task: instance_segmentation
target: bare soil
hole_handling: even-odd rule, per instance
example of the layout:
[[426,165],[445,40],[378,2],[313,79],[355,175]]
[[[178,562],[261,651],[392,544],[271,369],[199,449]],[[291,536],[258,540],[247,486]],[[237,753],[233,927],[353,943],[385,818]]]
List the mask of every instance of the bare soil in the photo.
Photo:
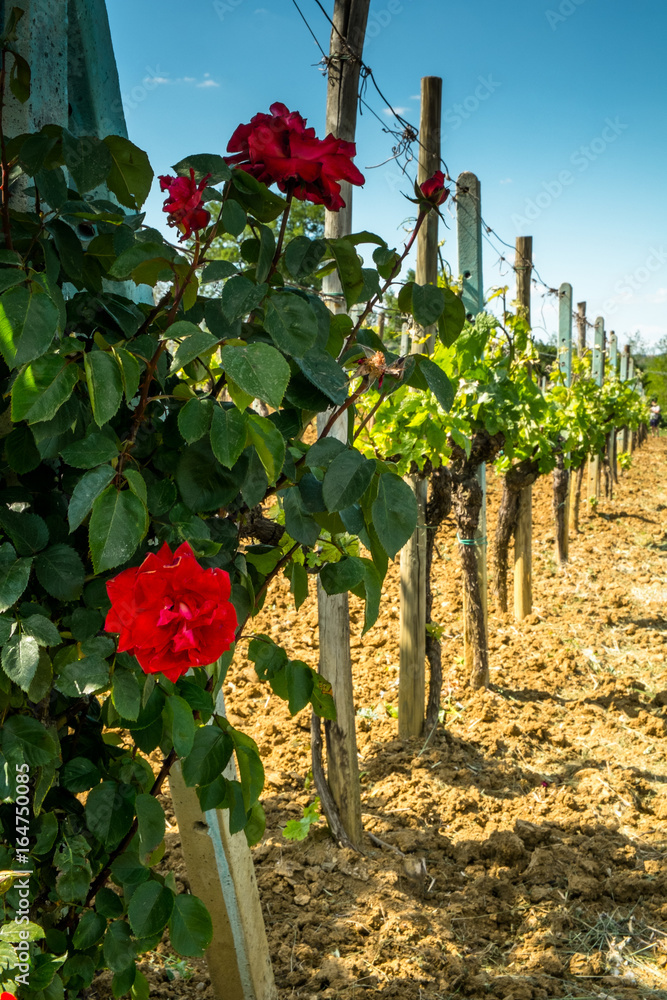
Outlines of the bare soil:
[[[379,623],[361,640],[362,602],[350,599],[364,827],[388,845],[383,849],[367,841],[363,855],[334,847],[323,821],[301,843],[285,839],[281,830],[313,801],[308,711],[293,718],[241,655],[232,667],[225,688],[229,718],[259,743],[265,764],[267,829],[254,858],[280,1000],[449,1000],[454,998],[514,1000],[667,997],[667,492],[667,441],[647,441],[610,500],[591,508],[584,499],[580,534],[570,541],[570,564],[563,572],[555,568],[551,476],[534,486],[533,614],[520,623],[489,610],[491,690],[472,693],[464,673],[460,572],[454,528],[446,525],[437,540],[435,615],[443,627],[443,723],[429,740],[398,741],[395,708],[398,698],[398,563],[389,568]],[[317,610],[314,592],[297,614],[283,582],[277,583],[254,627],[281,642],[292,656],[318,666]],[[151,997],[224,999],[213,994],[203,961],[175,964],[166,944],[142,968],[151,978]],[[165,865],[175,870],[179,886],[188,887],[174,815]],[[497,480],[489,474],[489,534],[500,494]],[[90,996],[109,996],[99,979]]]

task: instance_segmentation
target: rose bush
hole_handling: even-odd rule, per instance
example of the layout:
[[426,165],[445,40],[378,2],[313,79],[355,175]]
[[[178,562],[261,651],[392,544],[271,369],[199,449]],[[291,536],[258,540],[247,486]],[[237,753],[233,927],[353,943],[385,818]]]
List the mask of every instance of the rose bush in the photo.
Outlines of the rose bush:
[[[147,997],[147,984],[136,963],[168,931],[173,948],[184,955],[202,954],[211,939],[210,918],[196,897],[176,893],[173,877],[155,869],[164,852],[165,817],[157,798],[176,759],[204,809],[227,809],[232,832],[244,830],[250,843],[261,839],[263,769],[257,746],[221,715],[219,694],[236,647],[295,714],[308,706],[328,719],[336,716],[329,686],[310,665],[294,660],[266,636],[245,635],[277,575],[286,575],[298,608],[317,574],[328,594],[350,590],[366,600],[365,630],[377,618],[383,576],[417,522],[415,499],[392,463],[364,456],[351,440],[303,440],[316,413],[351,414],[369,384],[354,362],[367,354],[385,354],[385,394],[403,383],[434,390],[445,406],[452,393],[447,377],[429,359],[413,356],[391,374],[393,358],[363,321],[398,273],[404,256],[371,232],[338,239],[296,237],[285,246],[267,224],[285,217],[290,204],[245,169],[232,168],[217,153],[188,156],[163,177],[167,213],[185,238],[174,245],[145,223],[142,207],[154,178],[146,154],[122,136],[79,137],[54,124],[34,133],[3,137],[0,269],[0,379],[2,383],[0,517],[0,870],[25,872],[31,901],[26,940],[12,935],[24,899],[11,875],[0,885],[5,931],[0,941],[0,981],[27,1000],[62,1000],[81,996],[101,967],[112,971],[114,996]],[[353,176],[350,147],[327,138],[320,147],[297,115],[283,114],[298,156],[274,178],[295,196],[336,202],[336,178]],[[336,270],[348,308],[360,303],[361,321],[333,313],[301,280]],[[211,258],[215,237],[247,233],[240,241],[239,264]],[[29,781],[30,818],[17,825],[15,800]],[[373,247],[373,268],[359,259],[357,245]],[[26,73],[8,78],[27,99]],[[309,158],[315,147],[326,153],[316,173]],[[413,287],[416,303],[439,291]],[[234,758],[236,778],[222,775]]]

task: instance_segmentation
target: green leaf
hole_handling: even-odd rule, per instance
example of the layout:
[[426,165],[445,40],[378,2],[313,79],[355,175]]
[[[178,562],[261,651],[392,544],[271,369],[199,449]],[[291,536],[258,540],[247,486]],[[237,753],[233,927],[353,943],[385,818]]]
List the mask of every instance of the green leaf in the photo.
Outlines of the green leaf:
[[2,650],[2,667],[6,675],[24,691],[28,691],[37,670],[39,659],[39,645],[33,636],[13,634]]
[[86,800],[85,809],[85,816],[88,829],[101,840],[107,850],[112,850],[118,845],[129,830],[134,817],[133,803],[135,795],[133,788],[121,785],[114,781],[106,780],[91,789]]
[[418,514],[417,503],[414,494],[408,485],[397,475],[390,473],[379,476],[377,496],[372,506],[373,525],[381,543],[390,558],[394,557],[412,535],[417,525]]
[[307,598],[309,593],[309,577],[304,566],[297,562],[293,561],[289,565],[286,573],[290,580],[290,591],[293,596],[297,612]]
[[129,404],[138,392],[140,380],[140,367],[139,363],[132,353],[122,348],[115,348],[114,353],[120,366],[123,385],[127,403]]
[[365,458],[354,449],[347,449],[332,460],[325,475],[322,486],[324,501],[329,512],[342,510],[352,505],[364,494],[372,479],[375,469],[375,462]]
[[237,237],[241,235],[246,227],[247,221],[246,213],[239,203],[232,199],[228,199],[222,209],[222,225],[225,231],[231,235]]
[[[237,267],[233,262],[226,260],[216,260],[208,264],[204,269],[200,280],[202,284],[225,279],[237,273]],[[245,225],[245,214],[244,216],[244,227]]]
[[282,492],[283,504],[285,515],[285,526],[288,533],[294,540],[309,547],[314,546],[319,536],[320,527],[304,506],[302,498],[298,488],[294,487]]
[[435,396],[440,406],[448,413],[453,404],[455,395],[455,388],[443,370],[434,362],[428,358],[423,356],[417,356],[417,364],[429,387]]
[[[135,808],[138,824],[138,830],[140,841],[140,851],[142,855],[153,851],[164,839],[166,827],[163,807],[157,799],[148,793],[142,793],[136,796]],[[155,933],[159,928],[154,931],[147,931],[137,936],[146,936],[151,933]],[[131,915],[129,922],[133,923]],[[137,934],[136,928],[133,928]]]
[[141,706],[141,690],[136,675],[130,670],[126,670],[116,665],[113,672],[111,694],[113,704],[120,716],[124,719],[134,721],[138,719]]
[[178,428],[186,443],[192,443],[198,440],[206,434],[210,427],[214,404],[212,400],[197,398],[189,399],[178,412]]
[[115,973],[123,972],[132,966],[135,962],[136,954],[129,926],[125,920],[115,920],[109,926],[105,935],[103,948],[104,960],[109,969]]
[[289,660],[286,669],[286,675],[288,695],[288,706],[291,715],[295,715],[309,704],[314,685],[313,676],[313,670],[300,660]]
[[112,166],[112,158],[108,146],[98,138],[94,136],[74,136],[63,128],[62,137],[62,151],[66,166],[78,191],[82,195],[101,185],[107,178]]
[[176,481],[183,500],[190,510],[197,514],[217,509],[230,503],[238,493],[239,484],[233,476],[219,465],[208,443],[199,441],[185,449],[180,458],[176,474]]
[[270,228],[266,226],[259,226],[259,251],[257,260],[255,265],[256,279],[259,284],[266,281],[270,271],[276,247],[274,234]]
[[85,353],[84,363],[89,394],[94,418],[100,428],[109,421],[117,412],[123,396],[123,382],[121,369],[113,354],[98,350]]
[[269,419],[251,413],[248,417],[248,429],[250,440],[256,449],[267,475],[270,484],[275,483],[281,473],[285,458],[286,445],[283,436],[273,423]]
[[79,369],[77,365],[57,356],[46,356],[38,359],[20,371],[12,388],[11,417],[15,423],[25,420],[29,423],[50,420],[65,401],[70,397],[78,379]]
[[376,567],[372,561],[368,559],[363,559],[364,569],[364,584],[366,597],[365,604],[365,615],[364,626],[362,632],[363,637],[375,623],[379,615],[380,604],[382,592],[382,578]]
[[264,325],[277,347],[290,356],[301,357],[314,346],[318,335],[318,322],[314,311],[307,301],[297,294],[288,292],[279,292],[272,295],[266,304]]
[[298,820],[291,820],[287,822],[283,830],[283,834],[286,839],[298,841],[302,841],[308,836],[311,826],[321,820],[319,809],[320,801],[318,796],[309,806],[304,809],[302,818]]
[[199,898],[193,895],[179,894],[174,899],[174,908],[169,924],[169,929],[171,945],[178,954],[187,957],[202,956],[211,943],[213,935],[213,930],[211,918],[206,908]]
[[75,794],[79,794],[92,788],[100,782],[101,778],[100,772],[93,762],[84,757],[75,757],[68,761],[60,771],[59,781],[61,786]]
[[267,291],[267,284],[257,285],[242,275],[238,275],[229,279],[224,286],[222,294],[222,303],[224,314],[229,322],[244,317],[261,304]]
[[192,707],[182,698],[177,695],[172,695],[166,700],[163,712],[173,743],[176,752],[181,759],[187,757],[193,750],[196,727]]
[[335,563],[327,563],[322,569],[319,574],[323,589],[330,595],[345,593],[357,586],[364,580],[364,568],[363,561],[357,557],[346,557]]
[[221,774],[231,757],[233,750],[233,743],[228,735],[215,726],[200,726],[195,733],[192,752],[182,760],[182,771],[185,784],[189,787],[199,784],[208,784]]
[[441,341],[445,347],[451,346],[455,341],[463,329],[466,318],[465,307],[460,297],[450,288],[443,288],[445,303],[445,308],[438,321],[439,335]]
[[80,557],[74,549],[64,543],[58,543],[39,553],[35,561],[35,569],[38,580],[48,593],[59,600],[68,601],[76,600],[80,596],[83,586],[85,575],[84,567]]
[[9,289],[26,281],[27,277],[26,272],[18,268],[7,268],[0,271],[0,292],[3,293]]
[[70,533],[76,529],[88,515],[96,498],[104,491],[115,475],[115,470],[110,466],[104,465],[85,473],[73,490],[68,509],[68,518]]
[[415,283],[412,288],[412,308],[414,319],[419,325],[426,327],[435,323],[443,312],[445,303],[442,289],[432,284],[420,285]]
[[35,719],[24,715],[12,715],[5,719],[2,729],[2,748],[4,755],[11,764],[26,763],[33,767],[42,767],[49,764],[58,757],[58,748],[53,738],[42,724]]
[[177,175],[190,178],[190,169],[195,170],[195,179],[199,184],[206,174],[211,175],[207,183],[212,186],[231,179],[232,175],[231,169],[220,154],[204,153],[191,155],[179,161],[173,168]]
[[326,242],[321,239],[310,239],[305,236],[296,236],[287,246],[284,257],[285,264],[291,276],[298,280],[311,274],[317,269],[327,250]]
[[246,734],[234,729],[230,725],[229,734],[233,741],[246,813],[259,798],[264,785],[264,770],[258,748],[253,739]]
[[224,407],[220,405],[216,405],[214,410],[210,434],[211,447],[215,456],[220,463],[227,468],[231,468],[236,462],[245,448],[248,434],[246,414],[233,407]]
[[148,529],[148,512],[142,501],[131,491],[118,491],[114,486],[110,486],[94,501],[89,526],[90,548],[95,572],[100,573],[113,568],[128,560],[133,555]]
[[104,138],[104,142],[111,154],[112,166],[107,178],[107,185],[122,205],[135,210],[139,210],[148,196],[153,180],[153,171],[146,153],[122,136],[112,135]]
[[254,398],[259,398],[276,409],[280,407],[290,378],[290,369],[288,363],[279,351],[269,345],[261,343],[254,343],[244,346],[224,346],[221,351],[221,360],[223,369],[240,388]]
[[231,193],[233,198],[241,203],[246,210],[260,222],[269,223],[285,212],[287,205],[285,200],[272,192],[268,188],[245,171],[237,168],[233,170],[233,187]]
[[62,449],[61,453],[64,460],[67,464],[80,469],[92,469],[117,457],[118,453],[118,448],[113,439],[97,431],[93,430],[84,438],[76,441]]
[[83,658],[70,661],[63,666],[54,682],[54,688],[69,697],[78,698],[91,695],[105,689],[109,686],[109,663],[98,655],[90,655]]
[[47,618],[39,614],[34,614],[25,619],[22,623],[22,628],[25,634],[31,636],[37,641],[39,645],[47,647],[60,645],[62,641],[59,631],[53,623]]
[[357,302],[364,288],[364,281],[361,262],[353,246],[344,238],[327,240],[328,248],[335,260],[337,269],[348,309]]
[[101,914],[97,913],[93,910],[87,910],[82,913],[73,936],[73,944],[76,949],[81,950],[86,950],[100,941],[106,929],[107,924],[105,919]]
[[297,363],[308,379],[336,405],[341,405],[348,397],[348,379],[342,368],[327,351],[319,347],[315,347],[306,352],[305,356],[296,358]]
[[38,467],[41,461],[41,456],[36,446],[32,431],[26,424],[20,424],[9,434],[5,440],[6,457],[10,468],[18,474],[24,474],[33,470]]
[[120,253],[108,270],[108,276],[122,281],[131,277],[137,284],[144,280],[157,280],[157,275],[163,269],[169,267],[169,262],[176,258],[176,251],[165,244],[154,242],[139,242]]
[[10,537],[19,554],[23,556],[30,556],[42,549],[48,544],[49,532],[46,522],[39,516],[28,511],[16,512],[0,504],[0,525]]
[[156,881],[147,881],[137,888],[130,901],[128,909],[128,916],[131,927],[136,937],[140,938],[159,933],[166,927],[174,907],[174,894],[172,890]]
[[17,559],[15,551],[11,543],[0,544],[0,612],[4,612],[16,602],[26,589],[28,583],[32,561],[29,557]]
[[58,328],[59,314],[57,306],[36,283],[29,288],[20,285],[12,288],[0,295],[0,350],[9,368],[19,367],[41,357],[48,349]]
[[203,357],[207,360],[218,344],[218,339],[207,332],[200,329],[188,321],[180,321],[171,326],[167,332],[169,339],[183,338],[174,356],[170,369],[170,374],[173,374],[198,357]]
[[10,72],[10,79],[9,83],[12,93],[20,103],[24,103],[30,98],[31,72],[30,66],[25,58],[16,51],[12,49],[12,56],[13,60]]

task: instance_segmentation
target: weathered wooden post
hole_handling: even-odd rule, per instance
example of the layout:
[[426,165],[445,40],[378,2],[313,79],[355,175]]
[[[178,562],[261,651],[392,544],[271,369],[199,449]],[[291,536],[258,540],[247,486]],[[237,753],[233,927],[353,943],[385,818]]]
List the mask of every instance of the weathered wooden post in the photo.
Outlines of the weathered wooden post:
[[[576,470],[576,476],[571,476],[569,517],[570,530],[577,533],[579,529],[579,507],[586,461]],[[586,315],[586,301],[577,304],[577,329],[578,333],[577,348],[578,361],[583,361],[586,351],[586,330],[587,326]]]
[[[613,483],[618,483],[617,458],[617,429],[613,426],[608,436],[607,448],[610,474]],[[610,373],[615,379],[618,374],[618,345],[616,332],[612,331],[609,338],[608,364]]]
[[[569,555],[569,497],[573,478],[570,471],[564,466],[564,456],[560,455],[554,474],[554,498],[555,516],[556,560],[559,565],[567,563]],[[560,371],[568,388],[572,385],[572,286],[568,283],[562,283],[559,290],[559,314],[558,359]]]
[[[425,477],[411,475],[405,478],[416,496],[418,511],[417,528],[402,550],[400,556],[400,611],[398,729],[400,739],[421,735],[424,723],[425,703],[426,576],[426,533],[425,518],[428,483]],[[441,109],[442,81],[440,77],[423,77],[421,83],[421,103],[418,183],[422,183],[438,169],[440,164]],[[417,235],[416,283],[437,285],[438,257],[438,213],[431,210]],[[418,325],[410,353],[432,353],[435,345],[435,327],[422,328]]]
[[[604,320],[601,316],[595,320],[595,329],[591,373],[598,386],[602,386],[604,377],[604,353],[605,339]],[[600,493],[600,456],[597,454],[590,459],[588,469],[589,474],[588,489],[588,498],[598,500]]]
[[[630,353],[628,359],[628,381],[634,383],[635,377],[635,363]],[[628,451],[631,455],[635,449],[635,432],[628,428]]]
[[[319,670],[332,686],[337,713],[336,721],[325,721],[328,785],[347,839],[353,846],[360,846],[363,837],[351,660],[348,594],[327,595],[318,580]],[[325,132],[348,141],[355,140],[360,68],[370,0],[335,0],[330,48]],[[336,213],[325,211],[325,238],[339,238],[352,232],[352,186],[344,181],[340,184],[345,207]],[[331,296],[327,303],[334,310],[340,309],[340,284],[336,273],[323,278],[323,292]],[[348,438],[348,414],[335,423],[330,434],[345,442]],[[320,720],[313,714],[314,751],[319,752]],[[322,431],[331,411],[317,416],[318,433]]]
[[[479,179],[471,172],[462,172],[457,179],[457,223],[458,269],[462,279],[462,299],[468,320],[472,322],[484,306],[482,250],[481,187]],[[475,549],[480,592],[484,616],[485,634],[488,630],[488,585],[487,552],[486,465],[482,464],[478,468],[477,477],[483,496],[478,525],[475,535]],[[469,674],[472,669],[472,645],[467,631],[468,619],[465,609],[465,597],[464,593],[464,654],[466,670]]]
[[[514,558],[514,612],[516,620],[522,620],[532,612],[532,485],[521,490],[515,533]],[[517,302],[530,327],[532,255],[532,237],[516,237],[515,265],[517,288]]]
[[[625,345],[620,357],[620,378],[624,383],[628,378],[630,351],[629,345]],[[624,453],[628,452],[629,448],[628,431],[628,427],[623,427],[620,431],[620,450]]]

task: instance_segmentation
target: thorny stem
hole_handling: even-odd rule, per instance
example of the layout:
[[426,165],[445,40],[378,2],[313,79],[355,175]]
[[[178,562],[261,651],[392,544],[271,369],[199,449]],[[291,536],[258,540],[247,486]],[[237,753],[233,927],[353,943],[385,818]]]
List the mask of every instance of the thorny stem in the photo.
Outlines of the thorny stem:
[[386,393],[380,392],[379,398],[370,411],[366,415],[359,425],[353,436],[353,442],[355,442],[365,427],[375,414],[386,397]]
[[276,248],[267,280],[269,280],[277,268],[284,240],[287,224],[293,198],[293,191],[290,189],[287,194],[286,205],[282,218],[276,246]]
[[390,275],[380,290],[371,298],[348,337],[341,352],[341,356],[354,344],[357,335],[365,319],[390,286],[399,272],[404,261],[413,246],[420,229],[430,210],[429,208],[420,210],[414,230],[405,246],[402,254],[393,267]]

